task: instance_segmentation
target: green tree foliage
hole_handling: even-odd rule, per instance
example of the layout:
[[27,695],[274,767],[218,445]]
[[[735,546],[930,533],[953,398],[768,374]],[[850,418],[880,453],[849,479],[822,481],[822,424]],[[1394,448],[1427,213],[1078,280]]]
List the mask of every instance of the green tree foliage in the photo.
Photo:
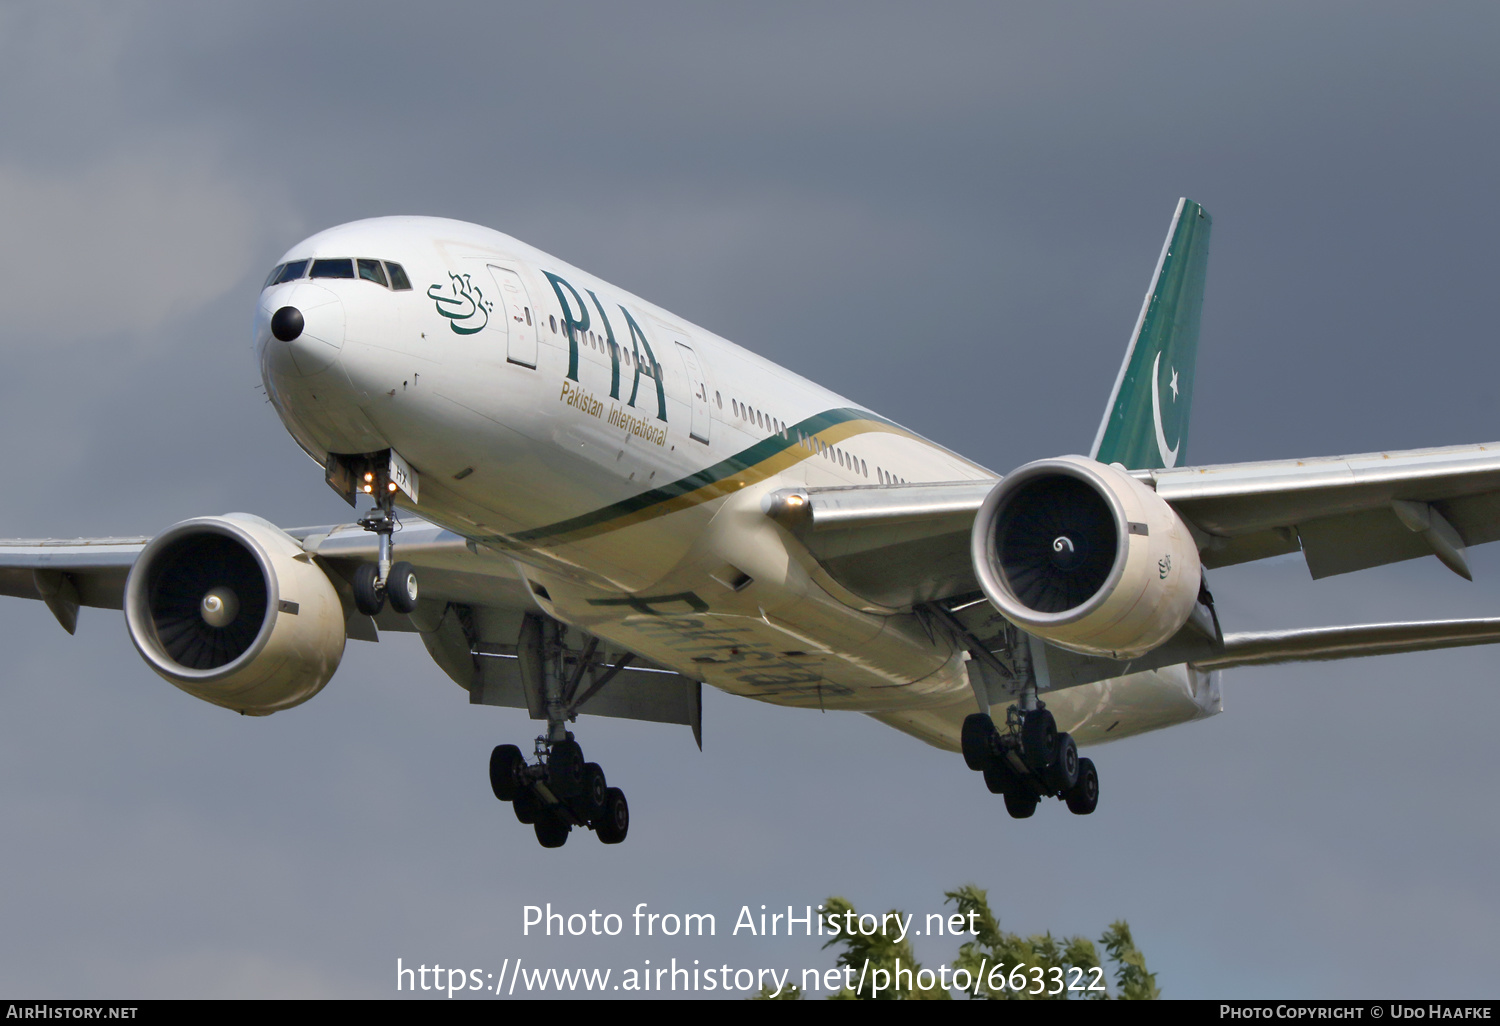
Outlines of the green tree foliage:
[[[872,934],[840,931],[822,947],[838,946],[842,948],[837,960],[838,966],[851,968],[857,985],[831,996],[835,999],[879,999],[884,1000],[951,999],[951,994],[935,982],[925,989],[921,987],[919,977],[931,977],[914,958],[909,936],[901,939],[899,930],[893,925],[902,914],[892,909],[882,921],[882,929]],[[850,902],[841,897],[832,897],[825,902],[824,916],[831,922],[857,922],[860,917]]]
[[[945,899],[976,926],[974,939],[963,944],[952,967],[966,970],[974,983],[965,993],[970,997],[1017,1000],[1085,998],[1099,1000],[1113,996],[1124,999],[1154,999],[1160,996],[1154,974],[1147,972],[1144,955],[1135,945],[1126,921],[1115,921],[1098,941],[1115,965],[1115,995],[1111,995],[1105,988],[1104,970],[1095,942],[1083,936],[1056,938],[1049,932],[1025,937],[1003,931],[988,904],[987,892],[971,884],[945,893]],[[1001,976],[994,973],[995,966],[1004,966]]]
[[[823,946],[839,948],[838,965],[849,969],[857,984],[829,997],[836,999],[947,999],[952,997],[944,983],[951,983],[968,998],[1016,1000],[1115,999],[1157,999],[1161,993],[1125,921],[1112,922],[1097,943],[1083,936],[1054,937],[1050,932],[1025,936],[1003,931],[988,903],[987,892],[972,884],[945,893],[945,898],[974,928],[974,936],[960,947],[959,957],[939,975],[923,969],[914,957],[909,934],[904,939],[895,925],[902,913],[893,910],[881,919],[882,928],[874,933],[840,931]],[[859,915],[848,900],[836,896],[826,901],[824,915],[839,923],[858,922]],[[1106,967],[1098,955],[1101,946],[1113,968],[1113,994],[1107,987]],[[790,986],[778,997],[796,999],[803,994]],[[759,998],[770,998],[771,992],[764,989]]]
[[1103,986],[1101,965],[1094,942],[1082,936],[1055,938],[1050,932],[1026,937],[1003,931],[988,904],[987,892],[971,884],[945,893],[946,902],[954,904],[976,927],[976,936],[961,946],[959,956],[953,963],[955,971],[965,969],[974,982],[966,992],[967,997],[1014,1000],[1037,999],[1062,1000],[1079,996],[1100,999],[1109,996],[1104,990],[1088,990],[1089,985]]
[[1135,945],[1128,924],[1123,919],[1112,924],[1100,940],[1117,966],[1115,977],[1119,995],[1123,999],[1157,999],[1161,995],[1156,983],[1156,974],[1147,971],[1144,956]]

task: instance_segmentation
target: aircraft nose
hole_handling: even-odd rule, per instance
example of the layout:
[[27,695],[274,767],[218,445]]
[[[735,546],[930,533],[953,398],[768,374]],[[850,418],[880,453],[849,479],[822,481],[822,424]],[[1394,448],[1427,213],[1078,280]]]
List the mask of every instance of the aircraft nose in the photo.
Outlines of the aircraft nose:
[[270,334],[275,341],[270,345],[279,347],[301,376],[314,375],[328,368],[337,358],[345,341],[346,321],[343,304],[333,292],[319,285],[308,283],[298,283],[289,289],[284,287],[275,295],[268,294],[265,300],[273,311],[270,317]]

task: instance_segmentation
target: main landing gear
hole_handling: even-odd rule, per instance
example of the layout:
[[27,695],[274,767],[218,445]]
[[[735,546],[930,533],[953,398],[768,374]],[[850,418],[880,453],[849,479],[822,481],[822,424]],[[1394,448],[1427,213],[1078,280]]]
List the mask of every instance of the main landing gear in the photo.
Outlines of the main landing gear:
[[524,620],[516,648],[522,674],[548,724],[546,733],[535,740],[535,763],[528,763],[517,745],[500,745],[493,750],[490,761],[490,780],[495,798],[510,802],[520,823],[533,825],[538,842],[545,848],[562,847],[573,827],[588,827],[606,844],[617,844],[624,840],[629,828],[629,808],[622,790],[608,785],[601,766],[587,761],[567,724],[576,717],[577,708],[614,673],[609,673],[579,697],[578,689],[598,647],[598,638],[592,639],[568,666],[570,654],[564,642],[562,625],[548,617],[529,617]]
[[597,763],[585,762],[582,750],[569,731],[559,741],[549,741],[544,735],[536,740],[537,764],[529,764],[516,745],[497,745],[490,758],[490,780],[495,798],[511,802],[518,821],[533,826],[538,842],[545,848],[562,847],[574,826],[592,828],[603,843],[616,845],[625,839],[629,826],[629,808],[622,790],[608,786],[603,770]]
[[1042,797],[1055,797],[1064,800],[1072,813],[1084,816],[1093,812],[1098,803],[1098,775],[1092,760],[1079,757],[1075,742],[1068,733],[1058,733],[1053,715],[1031,695],[1032,710],[1024,710],[1014,705],[1007,708],[1007,730],[1002,734],[990,716],[981,712],[968,715],[962,727],[961,744],[965,762],[971,770],[982,772],[989,791],[1003,796],[1006,810],[1015,819],[1032,817]]
[[374,473],[365,473],[376,505],[356,522],[359,526],[378,535],[379,542],[378,563],[362,564],[356,570],[352,581],[356,607],[363,614],[370,616],[379,615],[388,599],[393,610],[402,614],[409,614],[415,609],[418,596],[417,578],[413,566],[406,561],[393,562],[393,534],[399,526],[394,510],[393,496],[396,486],[392,483],[374,482]]

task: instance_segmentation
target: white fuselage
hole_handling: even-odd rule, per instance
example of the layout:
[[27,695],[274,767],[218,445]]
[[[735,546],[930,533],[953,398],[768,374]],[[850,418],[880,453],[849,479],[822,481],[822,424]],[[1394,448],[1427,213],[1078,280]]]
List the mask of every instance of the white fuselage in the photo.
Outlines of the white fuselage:
[[[725,691],[778,704],[864,711],[936,745],[957,749],[958,725],[975,704],[958,649],[909,610],[882,608],[844,590],[760,507],[764,495],[781,487],[995,479],[995,474],[829,391],[603,281],[498,232],[441,218],[392,217],[356,222],[317,234],[290,249],[281,261],[359,259],[400,263],[413,288],[398,290],[361,278],[302,278],[268,286],[261,295],[255,329],[257,352],[269,395],[290,432],[313,458],[394,449],[420,474],[419,514],[478,543],[510,555],[547,613]],[[1049,694],[1048,706],[1081,743],[1123,736],[1218,712],[1218,684],[1207,675],[1176,667]],[[271,337],[270,316],[285,305],[304,312],[307,328],[289,344]]]

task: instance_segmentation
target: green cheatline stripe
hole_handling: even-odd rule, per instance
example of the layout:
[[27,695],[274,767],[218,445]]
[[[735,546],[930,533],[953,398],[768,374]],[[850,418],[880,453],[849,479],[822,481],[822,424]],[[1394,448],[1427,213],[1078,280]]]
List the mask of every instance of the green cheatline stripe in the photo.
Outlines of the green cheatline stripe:
[[904,434],[911,433],[885,418],[864,410],[841,408],[822,412],[788,427],[789,439],[775,434],[713,465],[686,477],[621,501],[566,520],[516,533],[509,537],[518,542],[534,542],[600,527],[615,520],[682,497],[753,468],[769,459],[798,446],[797,432],[812,436],[840,424],[862,420],[880,424]]

